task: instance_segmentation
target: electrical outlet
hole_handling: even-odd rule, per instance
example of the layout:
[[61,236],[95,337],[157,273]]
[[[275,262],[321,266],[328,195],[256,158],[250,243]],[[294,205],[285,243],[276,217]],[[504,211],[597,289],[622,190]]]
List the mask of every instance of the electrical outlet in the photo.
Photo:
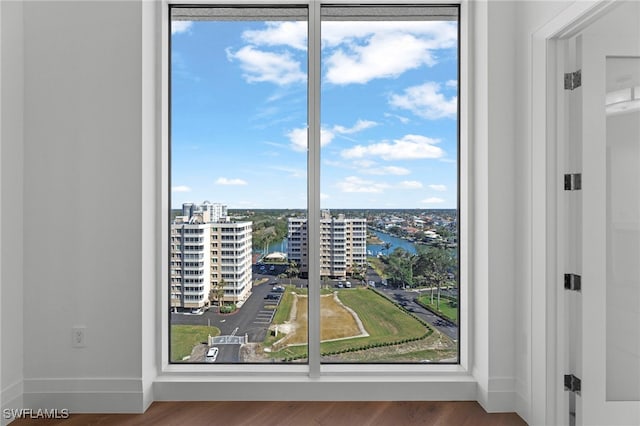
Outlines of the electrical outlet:
[[72,329],[72,347],[78,348],[82,348],[86,346],[86,326],[74,326]]

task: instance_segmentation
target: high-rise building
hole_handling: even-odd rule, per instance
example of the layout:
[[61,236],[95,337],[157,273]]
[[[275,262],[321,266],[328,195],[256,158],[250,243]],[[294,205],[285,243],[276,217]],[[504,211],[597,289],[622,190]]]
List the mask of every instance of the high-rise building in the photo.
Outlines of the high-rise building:
[[[348,218],[341,214],[332,218],[329,211],[323,211],[320,223],[320,273],[322,277],[343,278],[352,273],[355,266],[364,266],[366,262],[366,219]],[[306,276],[308,272],[308,255],[307,244],[308,240],[307,227],[307,219],[301,218],[288,218],[288,259],[298,264],[301,275]]]
[[193,220],[183,221],[179,216],[171,225],[170,246],[170,268],[171,308],[199,309],[208,304],[209,294],[211,287],[210,273],[211,269],[211,260],[210,251],[211,243],[210,224],[203,222],[201,218],[193,216]]
[[204,201],[203,203],[197,206],[195,211],[196,213],[203,212],[208,212],[209,216],[209,220],[212,222],[217,222],[223,219],[224,221],[228,217],[227,212],[227,206],[223,204],[219,203],[212,203],[208,201]]
[[212,203],[208,201],[205,201],[201,204],[197,204],[189,202],[182,205],[182,216],[189,218],[198,214],[203,214],[204,222],[216,222],[222,219],[226,221],[227,215],[227,206],[220,203]]
[[183,204],[183,215],[175,218],[171,225],[170,264],[171,307],[182,309],[198,309],[208,305],[212,296],[215,301],[237,303],[246,299],[250,293],[252,280],[251,265],[252,241],[252,222],[233,222],[228,219],[226,205],[206,202],[200,205],[189,203]]
[[213,287],[221,286],[224,290],[224,301],[236,303],[247,298],[251,289],[252,279],[252,222],[220,222],[210,224],[211,244],[211,282]]

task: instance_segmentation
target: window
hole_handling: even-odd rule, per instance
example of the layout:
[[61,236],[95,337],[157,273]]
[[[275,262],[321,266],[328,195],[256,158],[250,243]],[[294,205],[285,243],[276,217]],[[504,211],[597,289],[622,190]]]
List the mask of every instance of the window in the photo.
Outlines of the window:
[[457,363],[459,359],[459,152],[458,87],[459,51],[458,7],[437,5],[371,6],[320,6],[320,29],[315,31],[307,5],[265,6],[170,6],[170,210],[171,258],[197,261],[170,263],[170,362],[206,363],[206,352],[213,346],[221,349],[214,363],[326,363]]

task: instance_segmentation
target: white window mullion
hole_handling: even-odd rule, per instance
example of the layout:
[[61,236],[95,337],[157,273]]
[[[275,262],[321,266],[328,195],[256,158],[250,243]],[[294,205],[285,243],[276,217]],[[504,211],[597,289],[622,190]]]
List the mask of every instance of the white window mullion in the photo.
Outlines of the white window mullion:
[[321,76],[320,59],[321,55],[320,12],[320,1],[311,0],[309,5],[308,28],[308,218],[307,222],[308,242],[308,304],[308,346],[309,376],[313,378],[320,377],[320,276],[319,253],[320,231],[320,149],[321,145],[320,114],[320,90]]

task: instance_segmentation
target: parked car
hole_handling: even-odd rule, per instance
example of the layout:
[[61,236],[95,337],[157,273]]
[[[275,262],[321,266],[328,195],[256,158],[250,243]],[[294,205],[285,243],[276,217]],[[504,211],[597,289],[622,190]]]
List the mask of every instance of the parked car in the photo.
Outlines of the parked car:
[[205,357],[205,361],[209,363],[212,363],[216,361],[219,350],[217,347],[211,347],[208,351]]

